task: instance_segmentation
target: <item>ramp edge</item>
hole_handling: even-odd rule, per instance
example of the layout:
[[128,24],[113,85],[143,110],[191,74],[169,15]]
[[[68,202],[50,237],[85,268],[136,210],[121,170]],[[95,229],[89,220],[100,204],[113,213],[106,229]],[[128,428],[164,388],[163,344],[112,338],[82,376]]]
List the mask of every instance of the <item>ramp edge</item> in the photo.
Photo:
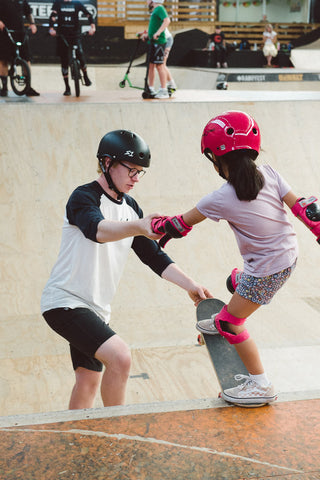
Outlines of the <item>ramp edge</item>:
[[[21,415],[15,415],[0,417],[0,428],[45,424],[82,420],[144,414],[194,410],[218,408],[232,408],[232,405],[227,404],[223,399],[208,398],[210,399],[200,399],[150,403],[121,406],[76,410],[70,410]],[[310,390],[312,391],[290,392],[284,392],[279,394],[278,403],[320,399],[320,390]]]

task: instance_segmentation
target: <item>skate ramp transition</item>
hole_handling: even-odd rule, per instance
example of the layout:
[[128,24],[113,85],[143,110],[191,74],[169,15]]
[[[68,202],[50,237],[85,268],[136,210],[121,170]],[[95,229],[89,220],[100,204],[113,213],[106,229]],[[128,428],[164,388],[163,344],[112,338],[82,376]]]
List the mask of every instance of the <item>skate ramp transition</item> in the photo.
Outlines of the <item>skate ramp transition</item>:
[[320,38],[314,42],[310,44],[303,46],[295,48],[291,51],[291,60],[294,66],[294,67],[298,68],[316,70],[320,70]]
[[[49,329],[40,315],[40,296],[59,249],[63,213],[68,196],[76,186],[95,178],[97,145],[101,137],[110,130],[122,128],[135,130],[149,143],[152,154],[151,168],[136,187],[134,195],[146,214],[156,212],[171,215],[191,209],[203,195],[220,185],[221,181],[200,151],[200,137],[205,123],[214,115],[229,109],[245,110],[256,118],[262,130],[262,150],[258,163],[268,162],[281,172],[300,196],[319,195],[320,175],[317,156],[320,149],[319,118],[320,94],[316,91],[295,92],[190,90],[178,90],[174,99],[166,101],[142,101],[140,91],[125,88],[105,91],[101,86],[84,92],[80,99],[67,98],[42,85],[42,97],[30,99],[9,97],[6,101],[0,101],[1,119],[0,141],[1,167],[1,311],[0,416],[32,414],[66,410],[73,381],[73,374],[66,342]],[[192,400],[217,397],[219,390],[206,350],[196,345],[195,308],[185,292],[157,277],[131,254],[113,305],[112,326],[132,347],[133,365],[128,386],[127,401],[129,405],[157,402]],[[319,271],[320,249],[313,235],[288,212],[299,236],[300,256],[294,275],[269,306],[261,308],[248,322],[248,328],[259,346],[268,374],[284,397],[295,392],[310,392],[310,398],[316,398],[319,392],[320,322]],[[236,265],[241,267],[241,261],[232,232],[224,222],[217,224],[207,221],[196,227],[187,238],[167,243],[166,251],[187,273],[208,287],[215,296],[227,302],[229,295],[225,287],[225,279]],[[98,399],[95,407],[102,407]]]

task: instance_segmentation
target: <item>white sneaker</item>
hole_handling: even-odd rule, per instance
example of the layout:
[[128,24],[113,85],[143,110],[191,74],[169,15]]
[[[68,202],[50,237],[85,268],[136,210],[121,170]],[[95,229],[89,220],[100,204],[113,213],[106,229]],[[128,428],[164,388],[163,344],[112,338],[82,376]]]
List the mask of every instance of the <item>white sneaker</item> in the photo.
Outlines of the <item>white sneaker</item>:
[[167,89],[165,88],[160,88],[158,92],[156,94],[154,98],[159,99],[165,99],[169,98],[169,94]]
[[216,65],[217,68],[221,68],[221,63],[219,62],[217,62]]
[[149,86],[150,93],[153,95],[155,95],[157,93],[154,87],[153,86]]
[[228,66],[227,62],[224,62],[222,66],[224,67],[222,68],[228,68]]
[[271,383],[265,387],[261,386],[247,375],[237,374],[234,378],[238,381],[245,379],[245,382],[241,384],[236,387],[224,390],[221,394],[221,397],[228,402],[236,404],[245,405],[260,405],[273,402],[277,400],[277,396],[274,392],[274,388]]
[[202,333],[204,333],[210,335],[214,335],[219,334],[219,332],[216,327],[215,322],[215,318],[216,314],[215,314],[210,317],[212,318],[202,320],[197,322],[196,327],[196,329]]

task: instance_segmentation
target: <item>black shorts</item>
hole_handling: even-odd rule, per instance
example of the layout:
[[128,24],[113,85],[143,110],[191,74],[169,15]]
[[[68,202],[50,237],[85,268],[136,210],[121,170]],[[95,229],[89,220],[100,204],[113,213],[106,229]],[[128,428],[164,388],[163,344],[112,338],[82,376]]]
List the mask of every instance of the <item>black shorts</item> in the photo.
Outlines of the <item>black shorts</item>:
[[150,63],[155,64],[163,64],[165,55],[165,48],[166,44],[156,44],[152,43],[151,46],[150,59]]
[[50,327],[69,342],[72,361],[74,370],[79,367],[83,367],[89,370],[101,372],[103,367],[102,363],[94,357],[96,351],[105,341],[112,337],[115,333],[100,317],[91,310],[86,308],[77,308],[73,309],[64,307],[51,310],[43,313],[44,318]]

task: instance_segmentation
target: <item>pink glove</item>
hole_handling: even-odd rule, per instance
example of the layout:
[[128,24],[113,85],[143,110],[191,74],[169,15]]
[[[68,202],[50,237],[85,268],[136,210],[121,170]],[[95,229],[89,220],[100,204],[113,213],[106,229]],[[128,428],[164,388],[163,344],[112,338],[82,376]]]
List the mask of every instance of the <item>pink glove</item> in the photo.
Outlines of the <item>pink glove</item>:
[[163,234],[162,238],[160,239],[159,244],[163,248],[171,238],[180,238],[187,235],[192,229],[192,227],[188,226],[183,219],[181,215],[171,217],[165,216],[154,218],[151,223],[152,228],[155,233],[159,234]]
[[307,199],[303,198],[298,199],[294,206],[291,209],[294,215],[298,217],[312,232],[317,238],[318,243],[320,243],[320,207],[316,202],[317,198],[313,196]]

